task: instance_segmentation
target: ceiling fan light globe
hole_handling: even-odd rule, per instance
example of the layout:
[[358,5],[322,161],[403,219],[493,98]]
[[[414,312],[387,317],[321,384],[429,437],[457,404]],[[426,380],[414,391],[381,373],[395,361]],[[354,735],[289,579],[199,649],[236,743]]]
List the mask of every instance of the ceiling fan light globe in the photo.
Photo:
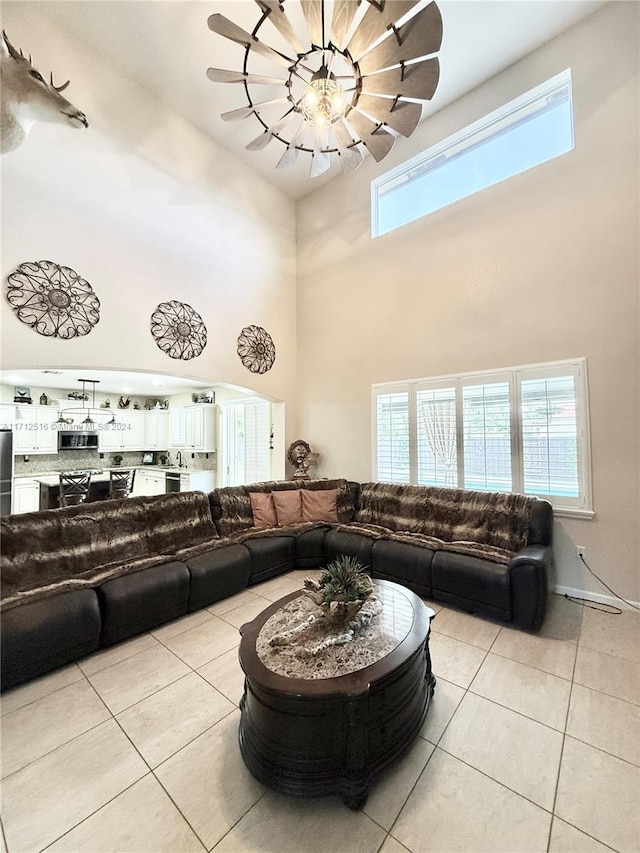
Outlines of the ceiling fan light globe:
[[346,106],[345,100],[341,93],[336,93],[332,98],[331,102],[333,111],[342,115],[344,115],[345,110]]
[[304,102],[307,107],[311,109],[316,107],[318,103],[318,96],[315,90],[310,87],[306,93],[304,97]]

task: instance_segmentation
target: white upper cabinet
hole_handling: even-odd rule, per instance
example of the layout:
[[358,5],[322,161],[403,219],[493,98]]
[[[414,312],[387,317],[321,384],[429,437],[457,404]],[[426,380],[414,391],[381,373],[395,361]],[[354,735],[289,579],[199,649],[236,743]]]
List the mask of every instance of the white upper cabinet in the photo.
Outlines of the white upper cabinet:
[[218,406],[209,404],[198,404],[171,410],[171,441],[170,446],[174,448],[183,448],[198,452],[214,452],[217,448],[217,430]]
[[15,407],[16,413],[13,434],[13,454],[56,454],[58,450],[58,427],[56,423],[59,413],[58,409],[54,407],[20,404]]
[[15,420],[15,410],[16,408],[14,404],[0,404],[0,429],[13,429]]
[[110,425],[106,424],[99,429],[99,450],[106,451],[125,450],[130,451],[146,449],[144,445],[145,433],[145,413],[141,411],[114,410],[115,423]]
[[200,452],[212,452],[216,450],[217,440],[217,418],[218,406],[205,404],[185,407],[185,448]]
[[169,437],[170,427],[170,416],[168,411],[155,410],[151,410],[144,413],[144,426],[145,430],[144,445],[144,450],[167,450],[170,445]]

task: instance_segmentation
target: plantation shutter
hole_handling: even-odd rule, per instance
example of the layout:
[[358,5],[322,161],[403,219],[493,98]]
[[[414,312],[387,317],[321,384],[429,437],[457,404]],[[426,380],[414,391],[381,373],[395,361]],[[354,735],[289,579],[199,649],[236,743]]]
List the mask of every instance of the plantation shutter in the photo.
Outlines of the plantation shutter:
[[377,442],[375,479],[385,482],[410,483],[409,391],[393,393],[381,393],[376,395],[376,432]]
[[490,381],[485,383],[464,384],[462,393],[463,409],[464,485],[466,489],[489,491],[512,491],[511,413],[509,381]]
[[549,500],[557,511],[576,517],[593,517],[587,367],[586,358],[570,360],[400,382],[372,385],[372,411],[373,431],[372,476],[379,481],[536,495]]
[[524,371],[521,384],[522,431],[524,493],[547,497],[558,496],[573,500],[577,503],[580,493],[578,440],[579,428],[577,414],[576,384],[574,375],[542,376],[527,379]]
[[271,479],[271,455],[270,444],[271,422],[271,404],[263,400],[245,404],[244,428],[245,432],[244,453],[244,483],[252,483]]

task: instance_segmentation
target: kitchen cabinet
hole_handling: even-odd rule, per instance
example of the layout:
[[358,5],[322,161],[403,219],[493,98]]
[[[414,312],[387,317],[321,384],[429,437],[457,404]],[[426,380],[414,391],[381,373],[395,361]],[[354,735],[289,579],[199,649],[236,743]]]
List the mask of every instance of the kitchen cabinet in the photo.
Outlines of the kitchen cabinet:
[[151,410],[144,413],[144,450],[166,450],[170,447],[169,436],[170,427],[169,420],[170,416],[168,411],[161,411]]
[[37,480],[33,478],[23,477],[15,477],[13,485],[12,514],[17,514],[31,512],[39,511],[40,493],[39,484]]
[[13,434],[13,448],[14,454],[58,454],[58,427],[56,423],[59,413],[57,408],[44,406],[26,405],[22,404],[15,407],[16,411]]
[[197,452],[215,452],[217,445],[217,430],[218,406],[205,404],[188,406],[173,410],[171,414],[171,447],[182,448]]
[[145,430],[144,412],[138,411],[119,411],[114,411],[115,423],[110,425],[105,423],[99,430],[99,451],[115,451],[120,450],[131,451],[144,450]]
[[133,496],[143,496],[156,495],[165,493],[166,488],[165,479],[165,470],[137,468],[134,481]]
[[15,420],[15,405],[9,404],[0,404],[0,429],[13,429]]
[[215,489],[216,485],[215,480],[215,471],[198,471],[196,472],[188,472],[180,474],[180,491],[190,491],[199,490],[207,493]]

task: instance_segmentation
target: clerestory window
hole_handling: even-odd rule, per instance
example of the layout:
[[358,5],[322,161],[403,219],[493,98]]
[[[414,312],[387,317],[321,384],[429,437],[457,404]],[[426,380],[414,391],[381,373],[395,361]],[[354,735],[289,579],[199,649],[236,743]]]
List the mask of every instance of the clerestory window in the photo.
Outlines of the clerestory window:
[[377,237],[520,173],[571,151],[574,146],[571,71],[567,69],[551,79],[376,179],[372,183],[372,236]]

